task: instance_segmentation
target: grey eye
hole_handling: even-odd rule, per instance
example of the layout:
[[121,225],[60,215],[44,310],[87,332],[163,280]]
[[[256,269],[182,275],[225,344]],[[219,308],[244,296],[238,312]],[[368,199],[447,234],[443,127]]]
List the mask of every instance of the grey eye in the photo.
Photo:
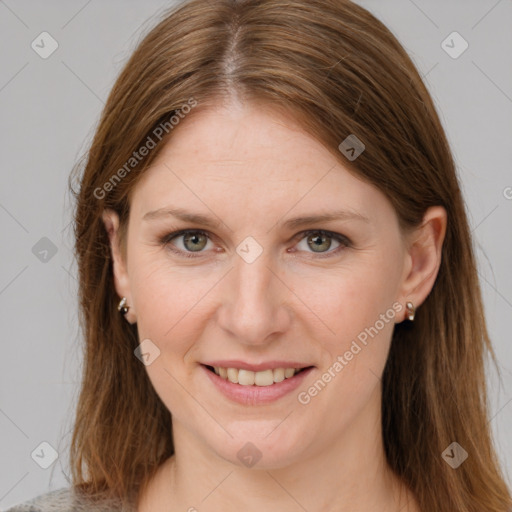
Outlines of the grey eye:
[[201,251],[205,247],[208,241],[208,237],[201,233],[189,233],[184,235],[183,236],[183,244],[187,250],[194,251],[192,252]]
[[[333,236],[326,233],[318,232],[314,232],[306,235],[298,244],[298,248],[307,252],[311,252],[322,253],[327,252],[331,249],[333,240]],[[307,245],[306,249],[300,247],[300,244],[306,241]],[[341,245],[339,241],[337,246]]]

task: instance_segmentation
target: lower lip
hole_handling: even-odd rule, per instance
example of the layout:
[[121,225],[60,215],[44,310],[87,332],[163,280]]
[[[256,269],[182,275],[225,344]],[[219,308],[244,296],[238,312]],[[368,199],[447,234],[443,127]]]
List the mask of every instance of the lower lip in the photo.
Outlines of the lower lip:
[[295,390],[302,382],[305,378],[315,367],[310,367],[280,382],[267,386],[259,386],[253,385],[247,386],[233,383],[227,380],[222,378],[215,373],[209,370],[203,365],[200,366],[218,390],[228,398],[241,404],[248,405],[255,405],[268,403],[276,401]]

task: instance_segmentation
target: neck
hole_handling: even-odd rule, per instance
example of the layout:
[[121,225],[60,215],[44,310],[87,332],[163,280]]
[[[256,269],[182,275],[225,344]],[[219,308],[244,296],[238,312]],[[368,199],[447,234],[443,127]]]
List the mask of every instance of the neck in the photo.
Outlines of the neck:
[[368,512],[378,510],[382,512],[417,511],[417,506],[411,494],[391,470],[386,462],[382,440],[380,416],[380,394],[376,393],[368,405],[346,429],[335,444],[331,444],[323,450],[304,454],[295,464],[273,469],[247,468],[222,459],[179,422],[173,420],[173,431],[176,453],[164,463],[139,512],[152,511],[220,511],[241,510],[258,511],[271,508],[285,512],[295,512],[302,509],[311,512]]

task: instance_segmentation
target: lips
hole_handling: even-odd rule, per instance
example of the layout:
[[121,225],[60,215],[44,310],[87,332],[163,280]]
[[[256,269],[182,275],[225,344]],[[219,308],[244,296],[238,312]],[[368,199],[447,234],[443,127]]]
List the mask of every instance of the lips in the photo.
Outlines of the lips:
[[[294,363],[296,367],[288,366],[291,362],[276,362],[254,365],[231,361],[214,361],[199,365],[207,379],[222,394],[230,400],[248,406],[264,405],[278,400],[293,392],[315,368],[314,366],[306,366],[301,363]],[[274,382],[274,371],[278,371],[278,381],[280,378],[279,373],[286,368],[293,369],[293,375],[278,382]],[[233,380],[239,379],[237,383],[233,382],[227,378],[227,371],[234,375]],[[226,373],[225,379],[221,375],[221,371]],[[259,368],[257,372],[248,368]],[[272,374],[272,382],[270,382],[270,374]],[[233,366],[221,366],[227,364]],[[218,374],[214,369],[217,368]]]
[[305,369],[313,365],[306,363],[293,360],[275,360],[259,363],[250,363],[240,360],[212,360],[210,361],[206,361],[202,363],[204,366],[230,368],[242,369],[256,372],[270,369],[283,368]]

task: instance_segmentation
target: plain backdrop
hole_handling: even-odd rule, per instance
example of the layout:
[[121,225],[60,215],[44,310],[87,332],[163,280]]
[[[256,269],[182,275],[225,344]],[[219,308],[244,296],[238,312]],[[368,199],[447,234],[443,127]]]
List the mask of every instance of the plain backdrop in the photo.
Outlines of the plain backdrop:
[[[158,14],[173,4],[168,1],[101,0],[48,1],[0,0],[0,159],[1,163],[0,214],[1,237],[0,296],[1,337],[0,384],[0,509],[68,484],[67,454],[80,375],[81,347],[77,322],[76,269],[72,254],[71,199],[66,187],[69,173],[90,142],[102,108],[116,76],[142,36],[157,22]],[[360,4],[374,13],[393,31],[416,63],[434,99],[453,150],[468,207],[477,256],[489,328],[499,363],[501,382],[494,367],[489,365],[490,423],[500,458],[510,484],[512,471],[512,346],[510,331],[512,312],[512,165],[512,0],[359,0]],[[47,470],[40,466],[52,453],[50,448],[47,442],[59,455]],[[39,52],[51,50],[51,43],[59,47],[46,59]],[[465,52],[453,58],[464,46],[469,45]],[[34,48],[43,36],[46,40]]]

